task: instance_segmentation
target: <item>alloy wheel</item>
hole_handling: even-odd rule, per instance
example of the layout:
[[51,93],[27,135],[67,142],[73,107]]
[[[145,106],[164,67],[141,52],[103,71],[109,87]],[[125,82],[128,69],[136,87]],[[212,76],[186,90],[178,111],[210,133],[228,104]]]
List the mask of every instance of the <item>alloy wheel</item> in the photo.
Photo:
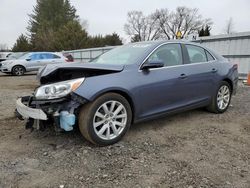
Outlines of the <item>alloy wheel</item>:
[[15,67],[14,69],[14,73],[15,75],[19,75],[19,76],[24,74],[24,71],[22,67]]
[[126,125],[128,116],[127,113],[125,106],[119,102],[114,100],[110,100],[102,104],[96,111],[94,115],[93,122],[94,130],[97,136],[102,139],[107,140],[111,140],[117,138],[123,131]]
[[218,91],[217,98],[217,105],[220,110],[224,110],[229,105],[230,99],[230,90],[228,86],[226,85],[222,85]]

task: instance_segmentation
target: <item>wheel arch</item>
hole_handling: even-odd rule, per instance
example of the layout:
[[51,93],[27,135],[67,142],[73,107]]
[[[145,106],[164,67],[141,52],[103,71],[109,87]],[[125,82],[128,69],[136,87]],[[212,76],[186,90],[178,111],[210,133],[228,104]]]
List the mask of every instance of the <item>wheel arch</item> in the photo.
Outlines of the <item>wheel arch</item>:
[[228,83],[230,85],[231,89],[231,94],[233,92],[234,88],[232,80],[228,79],[230,78],[225,78],[221,81],[224,81]]

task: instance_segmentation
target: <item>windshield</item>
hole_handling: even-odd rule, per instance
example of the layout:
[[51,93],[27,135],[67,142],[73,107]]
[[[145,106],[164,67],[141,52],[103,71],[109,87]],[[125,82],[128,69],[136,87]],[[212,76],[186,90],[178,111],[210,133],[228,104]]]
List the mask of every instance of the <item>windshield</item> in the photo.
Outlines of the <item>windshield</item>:
[[20,54],[18,51],[17,53],[13,53],[8,56],[8,59],[13,60],[13,59],[17,59],[24,55],[25,54],[27,53],[20,52]]
[[18,59],[22,59],[21,60],[29,58],[29,56],[32,54],[29,53],[27,53],[23,55],[18,58]]
[[142,57],[152,46],[152,44],[148,43],[136,43],[134,44],[130,44],[117,47],[107,52],[93,60],[92,61],[93,63],[104,64],[114,64],[121,65],[132,64],[136,63],[138,59]]

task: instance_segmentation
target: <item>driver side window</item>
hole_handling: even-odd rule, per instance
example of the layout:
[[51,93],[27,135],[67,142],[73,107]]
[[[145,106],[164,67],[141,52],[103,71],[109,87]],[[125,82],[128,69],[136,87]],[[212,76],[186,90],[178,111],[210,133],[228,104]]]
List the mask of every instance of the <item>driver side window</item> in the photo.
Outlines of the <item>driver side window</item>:
[[170,66],[181,65],[182,63],[182,55],[181,48],[180,44],[167,44],[158,48],[148,59],[148,61],[160,61],[164,63],[164,66]]

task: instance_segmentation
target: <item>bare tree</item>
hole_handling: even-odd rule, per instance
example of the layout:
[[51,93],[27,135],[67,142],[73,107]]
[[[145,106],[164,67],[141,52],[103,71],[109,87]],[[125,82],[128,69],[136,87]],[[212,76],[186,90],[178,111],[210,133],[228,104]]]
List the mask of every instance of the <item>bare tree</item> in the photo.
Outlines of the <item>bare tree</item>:
[[185,7],[177,7],[176,11],[171,12],[167,9],[163,9],[157,10],[153,13],[148,16],[144,16],[142,12],[138,11],[132,11],[128,13],[128,17],[127,22],[124,27],[125,32],[130,36],[139,40],[140,41],[153,40],[161,38],[172,39],[176,38],[177,31],[181,31],[183,37],[190,34],[197,33],[202,27],[206,25],[210,26],[212,23],[211,19],[203,19],[201,15],[199,14],[198,9],[194,9]]
[[160,28],[157,25],[157,20],[154,16],[153,14],[145,17],[141,11],[129,11],[128,14],[127,22],[124,26],[124,29],[126,33],[127,34],[135,41],[142,41],[153,40],[158,38],[160,32]]
[[226,34],[230,34],[234,32],[233,29],[234,31],[234,25],[232,17],[230,17],[229,21],[228,19],[226,25],[224,29],[224,31]]
[[177,6],[176,11],[169,12],[168,9],[164,9],[156,10],[155,15],[158,19],[159,27],[161,28],[161,32],[163,37],[168,39],[172,39],[176,38],[176,34],[179,30],[182,34],[182,37],[185,37],[187,35],[197,33],[203,26],[208,25],[212,25],[212,23],[211,19],[203,19],[201,15],[199,14],[198,9],[194,8],[195,9],[184,7],[178,7]]

